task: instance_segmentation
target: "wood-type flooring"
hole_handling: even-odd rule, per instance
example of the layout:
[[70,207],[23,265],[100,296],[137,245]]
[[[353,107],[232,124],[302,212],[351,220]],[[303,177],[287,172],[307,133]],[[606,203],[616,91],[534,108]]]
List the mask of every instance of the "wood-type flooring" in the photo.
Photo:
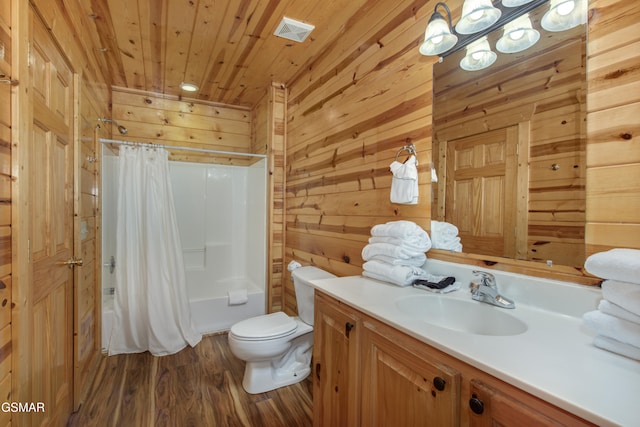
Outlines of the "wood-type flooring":
[[244,371],[244,362],[238,359],[230,352],[226,334],[206,335],[195,348],[188,347],[174,355],[155,357],[148,353],[109,356],[103,356],[93,385],[86,400],[69,419],[67,426],[72,427],[110,426],[127,427],[199,427],[232,426],[299,427],[312,425],[312,383],[310,377],[300,383],[261,394],[251,395],[245,392],[241,384]]

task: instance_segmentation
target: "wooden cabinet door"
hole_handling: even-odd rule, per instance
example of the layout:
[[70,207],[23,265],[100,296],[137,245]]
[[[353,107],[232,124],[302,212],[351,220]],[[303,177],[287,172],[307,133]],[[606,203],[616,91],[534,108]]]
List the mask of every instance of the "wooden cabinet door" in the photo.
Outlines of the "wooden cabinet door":
[[465,252],[510,257],[516,257],[516,200],[518,192],[517,175],[518,171],[517,158],[518,134],[517,127],[494,130],[447,142],[447,152],[445,204],[445,221],[455,224],[459,230],[459,234]]
[[28,414],[29,425],[64,425],[72,410],[73,394],[73,269],[64,263],[71,260],[74,254],[73,239],[73,208],[74,204],[73,159],[74,134],[73,117],[73,75],[41,21],[31,12],[30,80],[33,105],[30,141],[19,141],[28,148],[29,188],[28,205],[30,214],[29,223],[29,255],[32,278],[29,287],[25,318],[21,317],[20,330],[24,357],[28,358],[27,370],[21,371],[20,387],[28,387],[30,402],[43,402],[46,411]]
[[313,367],[313,398],[314,426],[321,427],[358,426],[360,409],[359,390],[359,370],[358,347],[359,327],[358,319],[348,308],[339,306],[337,301],[331,301],[326,296],[316,293],[315,304]]
[[390,426],[430,426],[439,427],[459,425],[460,373],[436,360],[429,360],[424,351],[424,345],[399,332],[391,330],[384,326],[365,322],[362,334],[362,425],[383,427]]

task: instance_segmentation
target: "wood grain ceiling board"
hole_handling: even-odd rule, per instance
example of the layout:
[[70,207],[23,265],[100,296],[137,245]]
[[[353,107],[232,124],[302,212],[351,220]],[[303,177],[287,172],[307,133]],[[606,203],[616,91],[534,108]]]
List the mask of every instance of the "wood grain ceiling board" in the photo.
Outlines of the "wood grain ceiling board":
[[[114,86],[175,96],[186,96],[216,102],[252,107],[261,99],[272,82],[290,84],[305,70],[313,69],[316,61],[336,63],[337,68],[353,51],[353,43],[360,49],[367,49],[369,44],[378,42],[371,38],[373,29],[393,15],[398,5],[394,1],[338,0],[315,1],[303,0],[78,0],[85,14],[93,17],[85,22],[95,34],[90,40],[96,50],[104,49],[102,64],[106,80]],[[302,44],[274,36],[274,31],[283,16],[315,25],[315,29]],[[201,88],[195,95],[183,93],[178,86],[183,81],[196,83]],[[415,0],[413,10],[424,10],[429,0]],[[415,19],[426,19],[421,12]]]

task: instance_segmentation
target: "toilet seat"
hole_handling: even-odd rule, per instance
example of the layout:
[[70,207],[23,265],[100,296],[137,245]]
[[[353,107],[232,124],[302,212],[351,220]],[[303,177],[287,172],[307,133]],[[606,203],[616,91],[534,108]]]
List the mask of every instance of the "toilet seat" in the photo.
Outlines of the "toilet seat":
[[274,339],[284,337],[293,334],[297,328],[297,324],[295,320],[287,315],[283,312],[277,312],[255,317],[241,321],[233,325],[230,331],[232,335],[239,339],[251,341]]

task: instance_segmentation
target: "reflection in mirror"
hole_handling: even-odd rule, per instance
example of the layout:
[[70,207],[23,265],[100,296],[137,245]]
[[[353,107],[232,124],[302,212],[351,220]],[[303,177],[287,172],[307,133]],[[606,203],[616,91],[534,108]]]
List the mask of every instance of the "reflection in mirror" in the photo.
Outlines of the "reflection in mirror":
[[[552,262],[557,265],[582,266],[584,262],[586,127],[585,117],[586,73],[586,26],[582,25],[564,32],[548,32],[541,28],[540,21],[549,6],[544,3],[529,14],[532,26],[540,32],[540,39],[533,47],[521,52],[510,54],[499,53],[496,62],[488,68],[478,71],[465,71],[458,66],[465,53],[462,49],[434,65],[433,159],[437,182],[433,182],[432,219],[457,225],[464,252],[534,261]],[[487,36],[492,48],[502,35],[502,29]]]

